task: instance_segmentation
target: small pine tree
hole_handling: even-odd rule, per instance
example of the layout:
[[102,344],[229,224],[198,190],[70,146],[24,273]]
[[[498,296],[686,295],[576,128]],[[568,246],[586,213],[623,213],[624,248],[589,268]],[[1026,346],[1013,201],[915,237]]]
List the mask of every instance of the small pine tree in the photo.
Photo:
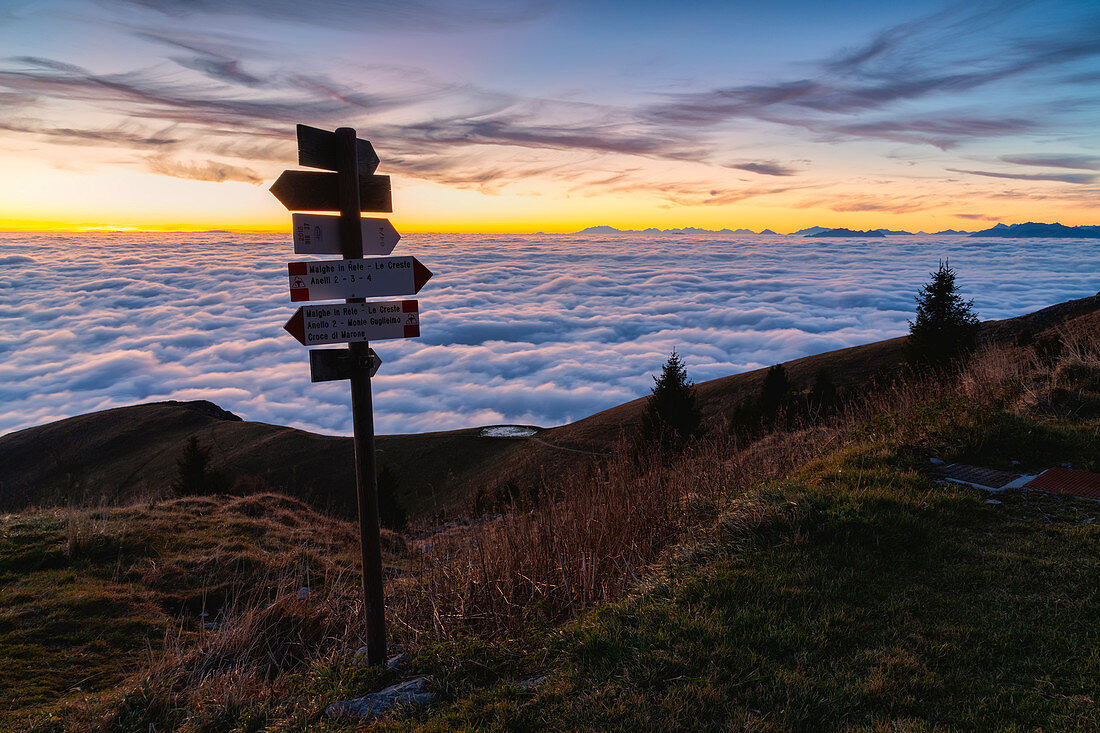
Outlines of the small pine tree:
[[766,374],[761,387],[760,404],[761,423],[768,428],[775,427],[782,413],[786,412],[790,402],[791,384],[785,369],[780,363],[770,368]]
[[680,450],[692,439],[700,434],[701,416],[696,403],[693,384],[688,378],[684,365],[677,353],[673,350],[664,366],[660,376],[654,377],[655,385],[645,407],[636,439],[636,448],[641,452],[647,452],[658,446],[668,450]]
[[970,352],[976,344],[979,322],[972,310],[973,301],[964,301],[958,292],[955,280],[956,274],[949,265],[949,261],[941,261],[937,272],[931,274],[932,280],[923,286],[916,297],[916,320],[909,322],[910,329],[906,347],[908,359],[913,366],[928,367],[942,367]]
[[200,446],[197,436],[190,436],[181,457],[177,462],[177,477],[172,487],[175,493],[182,496],[223,492],[229,487],[222,473],[210,470],[211,448]]
[[837,389],[826,371],[822,369],[817,372],[814,383],[807,398],[808,406],[808,411],[811,415],[819,418],[828,414],[837,403]]

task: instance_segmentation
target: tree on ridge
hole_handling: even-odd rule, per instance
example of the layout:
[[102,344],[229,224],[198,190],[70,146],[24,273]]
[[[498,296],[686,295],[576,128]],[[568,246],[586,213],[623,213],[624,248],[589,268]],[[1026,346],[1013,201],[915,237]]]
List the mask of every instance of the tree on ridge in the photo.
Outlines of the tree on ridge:
[[636,450],[642,454],[657,448],[674,451],[682,449],[692,439],[700,434],[701,424],[701,415],[697,406],[692,382],[688,378],[683,362],[675,350],[669,356],[660,375],[654,378],[655,384],[645,406],[635,443]]
[[950,266],[948,261],[940,261],[938,271],[931,274],[932,280],[923,286],[916,297],[916,320],[909,322],[909,334],[906,344],[906,351],[910,364],[919,367],[942,367],[968,354],[976,346],[979,320],[972,310],[973,300],[965,301],[958,292],[955,280],[956,274]]

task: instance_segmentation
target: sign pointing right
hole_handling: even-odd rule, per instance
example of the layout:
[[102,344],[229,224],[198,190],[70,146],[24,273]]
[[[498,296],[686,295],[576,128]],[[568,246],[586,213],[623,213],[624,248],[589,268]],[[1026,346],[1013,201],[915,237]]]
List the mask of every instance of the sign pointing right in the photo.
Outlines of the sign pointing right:
[[[314,214],[306,214],[294,213],[292,219],[294,252],[298,254],[343,254],[339,230],[339,217]],[[363,255],[387,255],[391,253],[401,237],[388,219],[363,217],[361,221]]]
[[290,293],[292,302],[316,300],[349,299],[416,294],[431,277],[433,273],[413,256],[400,256],[363,259],[351,259],[288,263]]

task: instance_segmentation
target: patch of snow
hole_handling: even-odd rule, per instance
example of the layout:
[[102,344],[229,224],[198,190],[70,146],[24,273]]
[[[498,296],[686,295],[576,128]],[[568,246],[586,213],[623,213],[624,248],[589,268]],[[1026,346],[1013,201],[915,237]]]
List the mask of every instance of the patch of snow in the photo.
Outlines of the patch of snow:
[[507,438],[529,437],[537,433],[537,428],[527,426],[513,425],[498,425],[483,428],[479,433],[480,437]]

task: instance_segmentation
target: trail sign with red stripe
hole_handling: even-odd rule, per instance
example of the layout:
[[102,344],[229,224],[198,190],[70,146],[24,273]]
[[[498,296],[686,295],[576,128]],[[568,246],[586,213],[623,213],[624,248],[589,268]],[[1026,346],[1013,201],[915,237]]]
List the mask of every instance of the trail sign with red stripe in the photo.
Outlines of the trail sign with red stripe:
[[407,256],[361,259],[352,259],[288,263],[290,294],[292,302],[408,295],[416,294],[434,274],[414,257]]
[[[327,254],[343,254],[338,216],[294,213],[292,217],[292,228],[294,252],[298,254],[322,255]],[[363,255],[390,255],[400,238],[399,234],[387,218],[360,218]]]
[[300,307],[283,328],[305,346],[325,344],[418,337],[420,333],[419,324],[419,304],[417,300],[389,301],[306,306]]

